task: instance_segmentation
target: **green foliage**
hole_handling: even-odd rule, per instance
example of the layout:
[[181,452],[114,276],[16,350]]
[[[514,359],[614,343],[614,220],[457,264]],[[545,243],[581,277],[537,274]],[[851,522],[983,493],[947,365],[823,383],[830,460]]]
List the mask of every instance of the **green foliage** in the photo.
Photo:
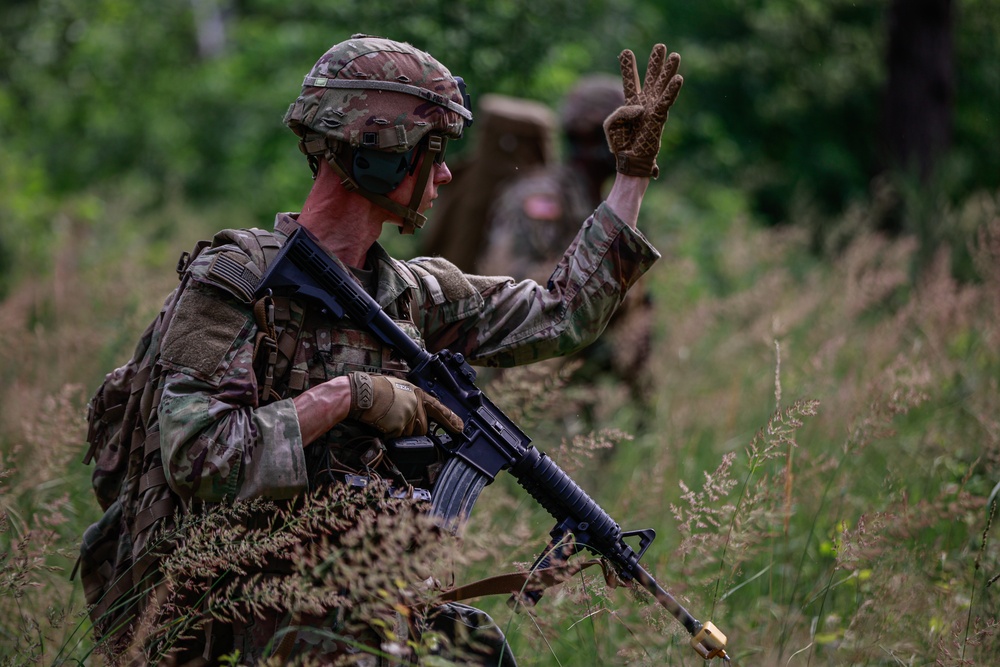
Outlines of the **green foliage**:
[[996,34],[1000,34],[1000,5],[990,0],[967,0],[957,4],[959,31],[954,42],[958,60],[954,134],[955,148],[951,157],[960,173],[956,178],[965,190],[995,188],[1000,170],[1000,157],[995,150],[979,150],[980,143],[996,133],[997,110],[1000,106],[1000,71],[988,64],[983,56],[997,48]]
[[814,0],[771,0],[749,3],[715,0],[665,9],[667,25],[684,60],[685,87],[675,115],[688,117],[678,152],[683,162],[703,177],[740,186],[754,196],[754,210],[772,222],[783,222],[796,197],[815,202],[828,212],[841,209],[848,201],[864,194],[877,165],[875,154],[880,88],[884,76],[882,52],[884,0],[818,2]]
[[[292,137],[279,121],[286,107],[297,95],[303,75],[326,48],[356,32],[369,32],[409,41],[431,51],[470,82],[473,92],[494,91],[523,94],[540,93],[552,99],[562,91],[531,90],[535,76],[564,42],[552,39],[551,26],[556,25],[576,41],[606,8],[602,1],[548,3],[541,6],[521,0],[493,4],[487,14],[478,3],[431,0],[408,3],[405,11],[395,4],[282,3],[259,0],[228,8],[211,0],[195,3],[108,2],[24,4],[5,11],[11,18],[0,31],[1,126],[4,143],[15,146],[21,155],[37,154],[57,193],[138,171],[168,192],[176,186],[195,198],[222,197],[249,202],[256,211],[268,215],[279,201],[297,206],[308,186],[308,172]],[[559,80],[565,87],[573,76],[596,65],[589,50],[575,49]],[[199,46],[198,33],[214,17],[226,39],[215,52]],[[613,63],[615,45],[604,47],[605,63]],[[206,8],[208,17],[192,13],[192,6]]]
[[48,259],[44,250],[46,243],[51,240],[50,224],[55,208],[50,202],[44,171],[37,160],[24,158],[9,151],[0,142],[0,180],[9,196],[0,198],[0,248],[0,283],[0,297],[4,296],[16,276],[13,267],[30,266],[36,270],[45,269]]
[[[686,84],[664,135],[663,176],[648,192],[640,225],[666,256],[645,279],[656,302],[657,351],[648,414],[640,415],[614,383],[579,389],[551,369],[497,380],[498,400],[628,528],[656,526],[659,536],[643,562],[697,617],[717,622],[739,664],[997,664],[996,587],[1000,558],[985,506],[998,474],[1000,233],[999,153],[993,149],[1000,87],[996,65],[1000,14],[994,0],[969,0],[959,5],[954,149],[929,187],[898,177],[874,178],[886,1],[724,0],[672,4],[636,0],[362,3],[212,2],[16,0],[0,8],[0,372],[0,643],[25,659],[51,663],[91,659],[78,585],[67,581],[81,532],[97,515],[80,455],[86,389],[127,358],[137,336],[176,281],[171,269],[178,253],[222,226],[267,225],[274,211],[297,209],[309,187],[309,172],[280,118],[309,67],[326,47],[358,30],[384,34],[427,48],[471,82],[473,95],[495,91],[554,102],[584,70],[613,71],[621,47],[643,53],[659,39],[683,54]],[[502,599],[480,601],[508,631],[521,664],[695,664],[684,634],[669,615],[588,573],[548,594],[532,613],[512,614]],[[532,561],[552,525],[507,475],[483,493],[464,545],[471,564],[448,571],[461,583]],[[901,201],[904,236],[891,242],[870,232]],[[598,403],[596,433],[580,432],[580,398]],[[400,256],[412,252],[412,239],[388,230],[386,242]],[[213,7],[225,25],[224,49],[210,46]],[[762,218],[792,223],[769,231],[754,226]],[[831,254],[816,257],[816,228]]]
[[[722,0],[670,5],[639,0],[594,0],[542,3],[514,0],[483,5],[470,0],[348,3],[200,0],[191,3],[37,0],[5,4],[0,23],[0,138],[11,163],[37,166],[55,196],[128,175],[154,183],[165,198],[178,191],[199,198],[241,202],[253,220],[269,218],[273,210],[297,208],[308,187],[308,172],[280,118],[310,65],[331,44],[359,31],[387,35],[429,50],[469,81],[473,97],[488,91],[513,94],[555,103],[581,73],[594,70],[615,72],[617,51],[629,46],[642,56],[654,41],[663,40],[684,56],[685,88],[666,131],[667,158],[686,189],[713,182],[749,193],[753,215],[774,222],[784,221],[792,210],[816,210],[815,225],[825,228],[831,215],[869,193],[869,181],[881,169],[877,154],[887,0],[769,0],[751,3]],[[956,93],[954,149],[940,170],[950,204],[978,189],[996,186],[1000,163],[989,146],[1000,100],[995,61],[1000,13],[991,1],[961,3],[956,24]],[[19,178],[4,185],[5,190],[21,187]]]

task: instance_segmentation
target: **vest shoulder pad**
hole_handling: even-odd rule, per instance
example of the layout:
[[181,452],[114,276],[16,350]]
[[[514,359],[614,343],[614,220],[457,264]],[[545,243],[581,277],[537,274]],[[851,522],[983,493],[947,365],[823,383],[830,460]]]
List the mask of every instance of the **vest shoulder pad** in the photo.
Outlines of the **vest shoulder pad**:
[[250,229],[226,229],[217,233],[208,247],[191,261],[188,268],[195,280],[215,286],[235,296],[239,301],[248,304],[253,302],[256,289],[268,265],[278,253],[281,245],[274,233],[254,228]]

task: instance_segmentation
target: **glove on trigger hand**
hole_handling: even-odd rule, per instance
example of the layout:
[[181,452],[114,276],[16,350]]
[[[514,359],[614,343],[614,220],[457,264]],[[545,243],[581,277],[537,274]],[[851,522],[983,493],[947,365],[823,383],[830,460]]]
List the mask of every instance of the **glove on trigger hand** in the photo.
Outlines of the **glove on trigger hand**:
[[677,53],[667,54],[665,45],[659,43],[653,47],[649,60],[644,84],[640,87],[635,56],[631,50],[626,49],[619,55],[625,98],[625,104],[612,113],[603,124],[609,147],[615,157],[617,171],[626,175],[657,178],[659,171],[656,158],[660,148],[662,131],[669,112],[683,84],[683,79],[678,73],[680,57]]
[[462,420],[434,397],[408,382],[391,376],[373,375],[362,372],[353,372],[348,375],[351,392],[351,403],[349,417],[371,426],[389,437],[401,437],[427,434],[431,420],[454,432],[461,432],[464,427]]

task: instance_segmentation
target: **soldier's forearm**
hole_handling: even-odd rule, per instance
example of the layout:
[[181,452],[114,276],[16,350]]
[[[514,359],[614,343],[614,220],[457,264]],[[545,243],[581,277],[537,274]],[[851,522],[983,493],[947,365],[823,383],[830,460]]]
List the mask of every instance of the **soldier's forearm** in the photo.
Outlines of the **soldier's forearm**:
[[348,378],[344,376],[335,378],[316,386],[297,396],[293,400],[297,413],[304,446],[309,445],[338,423],[344,420],[349,413],[351,402],[351,393]]
[[629,176],[618,173],[606,201],[607,204],[618,217],[632,228],[636,229],[639,211],[644,194],[650,182],[649,178]]

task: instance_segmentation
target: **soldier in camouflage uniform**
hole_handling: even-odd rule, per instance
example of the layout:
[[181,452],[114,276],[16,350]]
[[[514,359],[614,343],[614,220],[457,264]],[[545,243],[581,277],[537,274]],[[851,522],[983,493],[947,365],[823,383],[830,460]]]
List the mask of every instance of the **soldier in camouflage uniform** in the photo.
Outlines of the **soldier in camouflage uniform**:
[[[159,403],[154,413],[166,483],[184,512],[233,499],[265,498],[288,503],[332,479],[330,469],[366,474],[381,439],[426,432],[432,423],[458,431],[463,424],[448,409],[401,378],[407,368],[362,327],[332,317],[312,303],[276,299],[255,303],[254,288],[268,259],[297,226],[305,227],[422,346],[434,352],[448,347],[479,366],[511,366],[568,354],[588,344],[605,326],[628,290],[659,256],[636,228],[639,206],[655,166],[661,129],[680,86],[676,53],[667,58],[663,45],[655,47],[644,87],[640,86],[631,52],[623,52],[623,78],[630,103],[608,121],[607,138],[616,153],[619,174],[607,199],[589,216],[547,283],[464,274],[442,258],[420,258],[403,263],[390,257],[376,241],[385,222],[412,234],[451,175],[443,155],[448,140],[458,139],[471,118],[463,83],[431,56],[407,44],[357,34],[327,51],[306,76],[302,91],[285,116],[314,172],[314,184],[300,213],[278,213],[273,234],[254,230],[226,230],[181,269],[187,277],[159,346],[157,366]],[[274,619],[257,618],[208,648],[212,656],[236,648],[249,660],[259,659],[278,626]],[[299,636],[293,654],[329,659],[308,637]],[[262,365],[261,340],[277,351]],[[474,664],[499,664],[496,651]],[[501,664],[514,664],[507,650]]]
[[[452,185],[440,193],[427,228],[419,238],[421,255],[441,255],[466,273],[485,273],[480,265],[489,240],[490,208],[506,184],[520,174],[536,170],[557,160],[555,141],[557,132],[556,114],[545,104],[531,100],[489,93],[477,97],[474,146],[448,165],[453,175]],[[590,208],[573,221],[576,227],[589,215],[599,201],[599,196]],[[502,275],[519,275],[503,271]],[[621,86],[618,82],[619,97]]]
[[[614,156],[608,147],[603,128],[604,120],[624,103],[621,81],[609,75],[593,74],[582,78],[564,98],[559,115],[561,127],[566,140],[567,155],[564,162],[539,166],[504,184],[490,208],[488,223],[490,237],[476,266],[484,273],[510,275],[518,279],[532,279],[544,284],[563,251],[580,232],[580,223],[599,205],[606,183],[616,173]],[[593,388],[603,377],[627,386],[628,396],[641,420],[648,395],[649,375],[646,361],[651,348],[653,309],[648,292],[640,285],[630,291],[601,338],[570,358],[574,363],[573,392],[577,397],[576,410],[584,416],[581,428],[593,428],[595,403],[608,403]]]
[[561,163],[547,163],[526,171],[506,183],[496,195],[488,214],[489,243],[484,246],[477,268],[486,274],[498,273],[545,282],[563,251],[579,232],[581,221],[586,219],[600,203],[605,185],[616,172],[614,157],[608,148],[603,129],[603,121],[624,103],[621,81],[609,75],[593,74],[582,78],[563,100],[559,114],[560,126],[565,137],[566,159]]

